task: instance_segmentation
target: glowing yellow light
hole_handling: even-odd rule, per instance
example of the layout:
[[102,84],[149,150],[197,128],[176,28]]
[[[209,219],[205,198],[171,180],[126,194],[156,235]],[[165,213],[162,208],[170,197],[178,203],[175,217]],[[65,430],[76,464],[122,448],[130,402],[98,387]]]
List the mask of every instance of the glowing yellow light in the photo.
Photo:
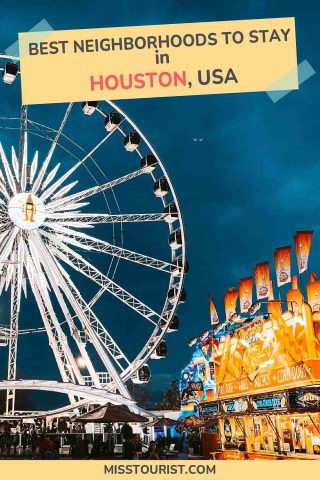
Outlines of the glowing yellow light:
[[78,357],[77,359],[77,363],[80,368],[85,368],[86,366],[86,364],[82,357]]

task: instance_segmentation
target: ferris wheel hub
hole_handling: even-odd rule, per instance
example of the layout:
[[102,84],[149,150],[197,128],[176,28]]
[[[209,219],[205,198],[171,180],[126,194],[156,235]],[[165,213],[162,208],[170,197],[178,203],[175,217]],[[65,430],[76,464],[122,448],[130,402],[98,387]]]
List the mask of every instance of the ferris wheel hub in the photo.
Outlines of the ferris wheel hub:
[[24,230],[33,230],[37,228],[44,222],[45,218],[45,207],[43,202],[36,196],[30,192],[24,192],[14,195],[10,200],[8,206],[8,214],[11,220],[15,225]]

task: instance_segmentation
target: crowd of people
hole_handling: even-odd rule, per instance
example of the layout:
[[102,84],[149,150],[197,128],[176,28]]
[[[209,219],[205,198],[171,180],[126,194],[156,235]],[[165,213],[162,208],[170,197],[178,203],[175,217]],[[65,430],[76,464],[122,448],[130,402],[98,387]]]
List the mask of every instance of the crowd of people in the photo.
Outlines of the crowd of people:
[[[72,459],[87,459],[110,458],[118,456],[127,459],[135,460],[140,459],[157,460],[163,458],[163,453],[159,443],[151,441],[148,446],[142,444],[141,438],[139,434],[133,434],[132,427],[128,424],[118,425],[116,431],[111,425],[104,427],[104,434],[89,435],[85,433],[82,425],[79,431],[76,427],[68,428],[67,432],[60,433],[56,428],[37,428],[33,425],[28,427],[25,425],[21,425],[17,428],[13,429],[8,426],[0,433],[0,458],[10,458],[21,457],[35,459],[59,459],[62,453],[65,459],[67,454]],[[122,449],[115,448],[115,443],[122,444]]]
[[[6,432],[0,433],[0,456],[3,458],[13,458],[17,456],[21,456],[36,459],[60,459],[61,436],[56,434],[36,433],[36,431],[28,432],[24,431],[21,435],[21,441],[19,434]],[[96,435],[92,442],[86,434],[83,435],[70,435],[70,448],[68,454],[72,459],[95,459],[115,456],[113,436],[108,436],[104,442],[101,435]],[[162,458],[161,450],[158,444],[154,441],[150,441],[147,451],[143,452],[141,440],[139,435],[135,435],[123,444],[123,459],[140,459],[157,460]]]
[[140,435],[134,434],[130,425],[124,424],[121,431],[124,440],[123,445],[123,459],[137,460],[141,459],[152,460],[158,460],[163,458],[162,451],[160,444],[154,441],[150,441],[149,445],[147,450],[143,449]]
[[58,435],[51,436],[46,433],[39,434],[34,430],[30,432],[24,431],[21,434],[21,441],[19,433],[13,433],[6,431],[0,433],[0,456],[9,458],[13,456],[20,455],[26,456],[28,451],[28,455],[33,458],[50,459],[59,458],[60,442],[60,436]]

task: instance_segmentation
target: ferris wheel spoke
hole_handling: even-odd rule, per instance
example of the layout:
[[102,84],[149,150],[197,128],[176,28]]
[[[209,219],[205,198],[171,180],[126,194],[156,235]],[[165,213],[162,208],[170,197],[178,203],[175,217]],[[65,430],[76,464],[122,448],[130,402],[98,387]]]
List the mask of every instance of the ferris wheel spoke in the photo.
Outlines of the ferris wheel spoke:
[[[48,251],[37,232],[33,232],[33,238],[37,246],[39,251],[45,260],[46,265],[51,267],[57,277],[60,288],[62,288],[82,325],[88,337],[106,368],[108,376],[110,377],[109,384],[117,388],[124,397],[130,398],[130,395],[109,357],[109,355],[103,347],[102,338],[97,333],[90,321],[94,318],[92,314],[89,318],[88,313],[87,305],[75,288],[74,289],[70,278],[68,278],[68,284],[63,278],[56,262],[52,261],[53,257]],[[116,346],[114,342],[112,348]]]
[[26,190],[27,174],[27,150],[28,144],[27,121],[27,106],[23,104],[21,109],[20,124],[20,138],[19,142],[18,163],[20,166],[19,179],[20,177],[20,187],[22,192]]
[[[7,158],[4,151],[1,142],[0,144],[0,155],[6,176],[8,184],[13,194],[16,194],[17,192],[15,179],[14,178]],[[6,196],[6,192],[8,197],[10,196],[10,195],[7,188],[3,185],[3,189],[2,190],[4,195]],[[0,179],[4,180],[4,178]],[[4,183],[3,181],[1,182]]]
[[133,179],[139,176],[145,172],[141,169],[130,173],[126,175],[98,186],[92,187],[88,189],[79,192],[55,201],[49,202],[47,205],[47,209],[48,213],[53,213],[60,210],[65,209],[69,204],[73,204],[79,201],[81,201],[91,196],[104,191],[112,188],[123,183]]
[[[128,360],[102,324],[85,301],[62,267],[58,265],[60,271],[63,276],[66,275],[67,280],[65,292],[69,298],[70,304],[73,307],[82,326],[84,341],[89,341],[93,346],[105,367],[107,375],[107,381],[103,388],[109,389],[117,388],[125,398],[130,398],[130,395],[109,357],[113,360],[123,373],[124,368],[120,361],[125,361],[126,365],[130,365]],[[100,385],[100,380],[95,371],[90,374],[94,385]],[[79,308],[81,309],[79,314]]]
[[49,188],[42,194],[41,198],[42,202],[51,197],[62,184],[68,178],[82,165],[83,165],[86,160],[91,157],[93,153],[101,147],[111,136],[115,130],[110,132],[83,157],[62,176]]
[[[78,348],[82,358],[85,363],[86,367],[90,374],[94,385],[96,388],[100,388],[101,386],[99,379],[95,371],[89,356],[86,350],[85,342],[82,341],[81,334],[74,323],[74,322],[61,292],[55,276],[50,268],[47,268],[47,263],[43,260],[43,265],[46,270],[47,276],[50,282],[52,288],[59,303],[61,309],[64,315],[69,327],[71,336],[73,337]],[[81,375],[80,380],[78,379],[79,383],[85,383]],[[32,238],[30,241],[32,247]],[[41,286],[43,283],[41,281]]]
[[[69,382],[76,383],[77,380],[81,386],[85,383],[81,373],[68,344],[68,342],[54,311],[49,295],[48,291],[41,279],[43,274],[42,269],[40,276],[35,265],[29,252],[28,251],[26,265],[29,278],[32,278],[31,287],[38,306],[43,323],[48,336],[49,343],[52,349],[61,377],[64,382]],[[76,402],[75,396],[69,394],[69,399],[72,405]]]
[[164,213],[155,213],[133,214],[95,214],[79,213],[71,214],[68,212],[64,212],[62,213],[56,213],[48,214],[47,217],[48,220],[53,223],[58,223],[62,225],[66,222],[71,223],[75,223],[79,222],[93,224],[120,223],[134,223],[151,222],[164,221],[168,214]]
[[56,231],[53,235],[43,230],[42,229],[42,234],[48,238],[54,243],[58,232],[58,238],[62,241],[87,250],[92,250],[103,253],[152,268],[162,271],[170,273],[171,271],[172,264],[140,253],[116,246],[108,242],[103,241],[82,232],[78,232],[75,230],[58,225],[54,225],[53,227]]
[[68,382],[76,383],[76,376],[79,384],[84,384],[83,378],[76,364],[76,362],[71,352],[67,346],[67,342],[61,329],[57,329],[58,320],[54,314],[54,311],[49,296],[44,292],[44,288],[39,282],[33,285],[32,289],[47,333],[50,345],[54,355],[63,381]]
[[55,243],[56,244],[50,243],[50,247],[58,257],[77,271],[88,277],[122,302],[145,318],[154,325],[157,325],[161,317],[153,310],[127,291],[121,287],[101,272],[95,267],[87,261],[80,255],[62,243],[61,244]]
[[[130,363],[130,362],[104,326],[100,321],[93,311],[90,305],[84,300],[79,291],[71,280],[69,276],[60,263],[56,262],[60,272],[67,282],[75,302],[79,304],[86,315],[95,334],[103,345],[108,353],[113,359],[122,372],[124,368],[121,362],[123,360],[127,367]],[[83,324],[85,334],[93,344],[95,343],[92,339],[85,324]]]
[[32,268],[32,273],[36,272],[37,278],[30,277],[30,281],[38,281],[42,283],[49,292],[50,288],[50,287],[48,283],[47,278],[41,265],[40,261],[39,254],[36,247],[33,242],[32,236],[30,235],[29,234],[28,241],[28,248],[30,252],[29,258],[29,262],[30,264],[32,258],[32,263],[34,266],[33,270]]
[[27,134],[27,125],[28,121],[27,114],[28,109],[27,105],[22,105],[21,107],[20,120],[20,129],[19,148],[18,159],[21,165],[24,154],[25,149],[25,145],[27,138],[25,134],[26,132]]
[[23,256],[23,252],[22,247],[23,247],[21,234],[19,233],[17,236],[16,240],[13,245],[13,250],[8,261],[7,266],[5,278],[5,289],[7,290],[15,275],[17,275],[19,284],[20,286],[22,283],[22,276]]
[[[8,199],[9,201],[10,197],[6,184],[6,181],[3,174],[1,170],[0,171],[0,193],[4,196],[7,201]],[[5,200],[1,199],[2,202],[5,202],[3,201]]]
[[32,193],[35,195],[40,188],[43,179],[49,164],[63,130],[71,111],[74,103],[70,103],[67,108],[55,137],[52,142],[48,152],[41,167],[37,177],[33,183],[32,188]]
[[[52,273],[56,276],[58,285],[62,290],[71,305],[83,327],[86,334],[90,339],[104,364],[107,366],[113,379],[117,374],[110,362],[106,357],[106,353],[111,356],[122,371],[124,368],[119,361],[124,361],[127,366],[130,362],[121,350],[107,330],[84,300],[69,276],[64,270],[52,253],[43,242],[38,232],[33,232],[33,236],[38,248],[38,251],[42,251],[42,256],[47,267],[51,269]],[[106,349],[101,351],[101,346]]]
[[16,238],[19,231],[19,227],[14,227],[10,232],[8,236],[4,239],[2,246],[1,244],[0,263],[0,272],[2,271],[3,267],[7,261],[10,254],[12,250],[14,242]]

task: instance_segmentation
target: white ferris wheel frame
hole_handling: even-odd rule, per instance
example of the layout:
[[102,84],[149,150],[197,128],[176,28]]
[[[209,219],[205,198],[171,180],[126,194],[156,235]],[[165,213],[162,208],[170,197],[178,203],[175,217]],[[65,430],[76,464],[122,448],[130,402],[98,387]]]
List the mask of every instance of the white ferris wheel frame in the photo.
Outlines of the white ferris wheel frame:
[[[6,380],[0,383],[0,389],[7,389],[6,417],[19,416],[15,409],[15,391],[21,389],[60,391],[68,395],[70,404],[67,409],[75,411],[78,406],[90,402],[105,403],[113,399],[127,404],[133,401],[125,384],[150,358],[166,334],[177,308],[182,291],[186,266],[184,228],[178,200],[171,181],[158,155],[148,140],[128,115],[113,102],[105,102],[121,116],[121,123],[59,179],[54,182],[57,166],[47,174],[47,168],[54,152],[73,106],[69,104],[60,125],[55,134],[46,157],[40,167],[36,157],[29,166],[29,179],[33,175],[32,191],[44,202],[48,199],[46,220],[43,224],[47,230],[42,230],[43,240],[37,229],[27,232],[12,224],[10,233],[0,233],[0,272],[2,283],[11,288],[11,303],[10,324],[8,328],[0,326],[0,342],[8,343],[8,375]],[[79,211],[88,197],[145,174],[141,169],[109,182],[72,194],[67,193],[76,183],[69,184],[60,189],[60,185],[116,131],[126,138],[125,126],[138,133],[144,145],[157,161],[156,170],[148,173],[154,182],[164,176],[170,189],[170,202],[165,196],[161,197],[163,208],[173,202],[178,210],[175,222],[167,222],[169,234],[178,229],[181,233],[181,249],[171,249],[171,263],[126,249],[84,233],[79,227],[101,223],[146,222],[165,221],[166,213],[120,214],[89,214]],[[156,312],[117,284],[108,275],[104,274],[73,249],[74,246],[110,255],[118,261],[123,259],[165,272],[169,277],[167,292],[175,286],[176,292],[174,299],[170,303],[167,295],[161,313]],[[133,361],[129,361],[92,309],[93,305],[106,290],[155,326],[149,339]],[[59,382],[38,380],[16,380],[18,335],[46,331],[65,387],[56,387]],[[21,106],[19,154],[13,154],[11,166],[1,146],[0,151],[5,177],[1,174],[9,189],[14,193],[18,176],[21,192],[27,181],[27,154],[28,128],[27,107]],[[40,311],[45,328],[23,330],[19,328],[20,303],[23,287],[24,269]],[[61,308],[70,331],[91,378],[91,386],[87,377],[83,376],[70,348],[65,334],[53,308],[49,293],[48,282]],[[99,286],[99,291],[90,302],[86,302],[64,268],[61,262],[86,276]],[[93,345],[105,368],[104,382],[94,367],[86,349],[87,341]],[[181,258],[178,275],[173,274],[172,268],[175,257]],[[0,53],[0,59],[17,63],[20,58]],[[9,198],[5,188],[1,188],[3,205]],[[99,102],[98,112],[103,118],[107,115]],[[74,321],[75,315],[81,323],[82,331],[77,328]],[[139,146],[135,152],[139,157],[144,157]],[[56,198],[58,189],[62,194]],[[75,314],[71,315],[70,306]]]

